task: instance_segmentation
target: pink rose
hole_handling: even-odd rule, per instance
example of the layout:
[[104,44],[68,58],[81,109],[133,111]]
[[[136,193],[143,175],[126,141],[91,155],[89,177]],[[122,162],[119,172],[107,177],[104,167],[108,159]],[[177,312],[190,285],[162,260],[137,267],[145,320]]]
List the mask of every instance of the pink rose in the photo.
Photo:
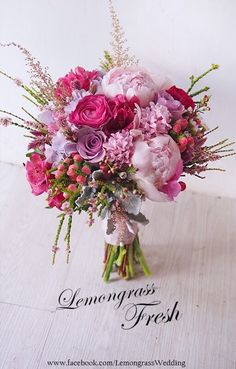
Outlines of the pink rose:
[[103,78],[102,82],[102,86],[104,94],[108,97],[114,97],[119,94],[123,95],[130,99],[135,96],[140,100],[140,105],[143,107],[147,106],[154,98],[156,93],[158,89],[155,83],[149,75],[144,71],[137,67],[130,67],[126,68],[118,67],[109,71]]
[[47,169],[45,161],[43,161],[40,155],[36,153],[35,153],[30,156],[30,161],[27,161],[25,168],[26,168],[26,176],[32,190],[32,193],[37,196],[47,191],[48,187],[46,172]]
[[102,126],[108,122],[112,117],[112,113],[107,99],[104,95],[99,94],[95,95],[90,95],[86,96],[79,101],[74,112],[70,113],[69,118],[70,122],[78,126],[88,126],[94,128],[98,128]]
[[133,178],[144,192],[147,198],[153,201],[170,201],[181,191],[181,187],[177,181],[182,171],[182,162],[180,152],[178,146],[175,142],[169,135],[163,134],[164,135],[159,135],[148,141],[136,141],[133,155],[131,161],[137,171],[133,176]]

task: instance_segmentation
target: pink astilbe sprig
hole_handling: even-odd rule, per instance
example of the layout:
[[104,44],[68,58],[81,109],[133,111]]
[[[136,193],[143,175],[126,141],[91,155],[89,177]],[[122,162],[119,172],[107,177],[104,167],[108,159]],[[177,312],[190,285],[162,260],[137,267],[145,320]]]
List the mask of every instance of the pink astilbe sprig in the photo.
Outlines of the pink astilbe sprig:
[[0,120],[0,125],[5,126],[3,127],[7,127],[11,125],[12,123],[12,118],[6,117],[1,117]]
[[[34,57],[32,55],[27,49],[18,44],[14,42],[8,43],[0,43],[0,46],[5,47],[13,46],[17,48],[21,51],[25,58],[26,65],[28,68],[28,72],[30,75],[30,80],[31,78],[30,84],[33,89],[34,87],[43,98],[49,101],[53,99],[53,90],[54,84],[52,79],[48,71],[48,67],[43,68],[38,60]],[[22,82],[16,78],[12,78],[18,85]]]

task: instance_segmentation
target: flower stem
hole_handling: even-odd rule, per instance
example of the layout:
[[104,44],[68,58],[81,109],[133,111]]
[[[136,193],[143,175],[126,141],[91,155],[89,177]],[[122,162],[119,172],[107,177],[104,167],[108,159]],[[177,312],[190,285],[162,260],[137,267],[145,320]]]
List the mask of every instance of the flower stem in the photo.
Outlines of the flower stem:
[[128,264],[129,274],[132,279],[135,275],[134,260],[133,256],[134,252],[133,243],[131,243],[128,247]]
[[104,281],[107,282],[108,282],[113,265],[116,255],[117,247],[112,245],[110,245],[111,247],[110,255],[109,255],[107,264],[106,264],[105,268],[105,272],[103,278]]
[[219,65],[215,64],[212,64],[211,68],[210,68],[205,72],[200,75],[201,76],[196,77],[192,76],[190,77],[191,83],[191,84],[188,90],[187,91],[188,94],[192,89],[195,84],[201,79],[207,75],[209,73],[214,70],[219,68]]
[[143,271],[146,276],[150,276],[151,274],[151,273],[145,259],[141,249],[140,246],[139,241],[137,235],[133,242],[134,249],[138,260],[141,266]]
[[210,90],[209,89],[209,87],[207,86],[189,95],[192,97],[194,97],[202,93],[203,92]]

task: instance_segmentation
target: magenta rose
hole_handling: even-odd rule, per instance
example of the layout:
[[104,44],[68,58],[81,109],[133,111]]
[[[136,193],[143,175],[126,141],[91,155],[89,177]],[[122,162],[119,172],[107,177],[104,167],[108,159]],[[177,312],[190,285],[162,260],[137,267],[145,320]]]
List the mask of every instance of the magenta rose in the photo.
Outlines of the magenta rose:
[[139,104],[139,100],[136,96],[132,97],[129,101],[124,95],[117,95],[111,100],[110,100],[109,104],[112,110],[112,113],[113,117],[107,125],[106,125],[104,130],[106,134],[110,135],[108,134],[114,133],[121,130],[125,128],[129,128],[131,125],[134,119],[135,113],[134,115],[135,104]]
[[77,126],[88,126],[94,128],[99,128],[107,123],[112,117],[112,113],[107,99],[104,95],[99,94],[95,95],[90,95],[86,96],[79,101],[77,105],[75,110],[69,116],[69,121],[73,124]]
[[40,155],[36,153],[35,153],[30,156],[30,161],[27,161],[25,168],[26,168],[26,176],[32,190],[32,193],[37,196],[47,191],[48,187],[47,178],[46,174],[47,166],[46,162],[42,159]]
[[70,155],[71,153],[78,152],[82,158],[91,163],[97,163],[103,159],[105,155],[105,148],[103,147],[106,137],[103,132],[99,130],[95,130],[90,127],[84,127],[79,130],[78,135],[78,139],[77,143],[68,143],[65,147],[65,151],[67,155]]

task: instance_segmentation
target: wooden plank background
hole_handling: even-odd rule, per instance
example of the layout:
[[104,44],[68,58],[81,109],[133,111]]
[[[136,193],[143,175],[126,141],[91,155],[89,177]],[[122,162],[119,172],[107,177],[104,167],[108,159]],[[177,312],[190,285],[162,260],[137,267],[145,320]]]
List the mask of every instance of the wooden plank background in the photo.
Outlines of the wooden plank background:
[[[44,209],[45,204],[43,197],[36,198],[30,194],[23,168],[17,166],[1,163],[0,168],[0,243],[0,369],[43,369],[49,368],[47,361],[52,360],[137,360],[174,360],[185,361],[187,369],[235,369],[235,356],[236,338],[235,311],[236,307],[235,288],[236,200],[186,192],[181,195],[176,203],[161,204],[145,202],[143,211],[150,220],[150,224],[139,231],[145,254],[152,271],[152,275],[149,279],[139,274],[136,280],[126,281],[114,279],[106,285],[101,279],[103,251],[103,236],[98,222],[90,229],[86,224],[86,215],[74,218],[73,224],[71,260],[69,266],[65,262],[65,246],[61,243],[55,266],[51,266],[51,251],[57,223],[57,211]],[[121,324],[124,320],[124,310],[114,308],[113,302],[81,307],[76,310],[57,310],[59,293],[66,288],[74,290],[81,287],[81,297],[98,295],[143,287],[153,283],[158,287],[158,297],[164,308],[171,307],[176,300],[182,315],[180,320],[161,325],[152,323],[147,327],[143,321],[131,330],[121,330]],[[144,300],[135,298],[136,303]]]

